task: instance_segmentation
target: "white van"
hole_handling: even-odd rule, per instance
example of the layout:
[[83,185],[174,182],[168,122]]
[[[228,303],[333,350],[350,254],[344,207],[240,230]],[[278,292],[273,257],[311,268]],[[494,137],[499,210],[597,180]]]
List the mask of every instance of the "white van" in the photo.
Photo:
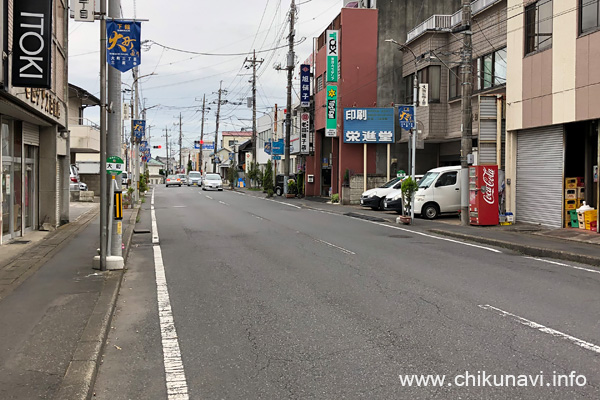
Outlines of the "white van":
[[414,213],[428,219],[433,219],[443,213],[457,213],[461,207],[461,193],[460,188],[461,166],[451,166],[435,168],[427,172],[419,182],[419,188],[415,194],[414,199]]

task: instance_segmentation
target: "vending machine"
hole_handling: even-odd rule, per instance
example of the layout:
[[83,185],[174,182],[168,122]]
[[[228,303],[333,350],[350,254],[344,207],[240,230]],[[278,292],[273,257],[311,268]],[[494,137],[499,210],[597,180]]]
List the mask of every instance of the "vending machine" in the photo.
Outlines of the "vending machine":
[[498,167],[495,165],[478,165],[469,167],[469,212],[471,225],[499,225],[499,200],[498,191],[499,187],[498,178]]

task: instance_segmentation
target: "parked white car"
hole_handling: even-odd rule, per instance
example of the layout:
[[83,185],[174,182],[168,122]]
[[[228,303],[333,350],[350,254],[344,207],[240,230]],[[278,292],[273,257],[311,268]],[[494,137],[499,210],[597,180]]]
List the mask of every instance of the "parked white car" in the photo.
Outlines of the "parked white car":
[[[384,202],[384,211],[395,211],[400,214],[402,214],[403,208],[403,204],[402,193],[401,188],[390,191],[385,197]],[[415,175],[415,177],[417,184],[424,175]],[[405,178],[401,179],[404,180]]]
[[461,207],[461,190],[460,186],[461,166],[451,166],[449,167],[441,167],[432,169],[425,174],[419,183],[419,188],[415,194],[414,201],[414,210],[415,214],[419,214],[423,217],[429,219],[433,219],[444,213],[457,213]]
[[375,210],[383,210],[384,206],[384,200],[385,196],[393,190],[400,188],[401,184],[401,178],[395,178],[382,185],[381,187],[370,189],[362,193],[360,201],[361,206],[365,207],[369,207]]

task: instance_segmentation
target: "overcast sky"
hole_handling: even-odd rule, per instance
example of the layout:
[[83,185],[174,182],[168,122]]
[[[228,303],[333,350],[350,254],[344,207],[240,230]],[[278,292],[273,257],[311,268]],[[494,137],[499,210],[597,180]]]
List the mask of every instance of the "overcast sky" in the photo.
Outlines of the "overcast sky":
[[[220,80],[227,93],[222,99],[243,104],[221,106],[220,130],[240,130],[244,127],[251,129],[251,113],[246,104],[246,97],[251,96],[251,70],[243,68],[245,59],[256,49],[258,58],[264,60],[257,73],[257,110],[267,111],[277,103],[279,107],[286,107],[286,72],[274,70],[276,64],[286,65],[289,26],[287,17],[291,0],[228,0],[206,1],[176,0],[121,0],[122,15],[125,19],[134,17],[149,20],[142,23],[142,41],[152,41],[143,49],[139,75],[155,74],[140,80],[140,92],[147,108],[155,106],[147,111],[147,123],[150,127],[151,143],[164,145],[162,150],[153,149],[152,156],[164,155],[165,128],[169,128],[169,134],[179,135],[179,113],[182,117],[183,146],[190,146],[200,137],[202,95],[206,95],[207,107],[211,108],[205,118],[205,140],[214,134],[216,114],[216,101]],[[69,82],[99,96],[99,37],[100,23],[76,22],[71,18],[69,28]],[[295,49],[298,65],[311,55],[314,40],[340,12],[344,0],[297,0],[296,43]],[[85,116],[98,123],[98,113],[96,109],[86,109]],[[299,88],[296,68],[293,101],[297,100]],[[122,74],[123,82],[129,84],[133,81],[131,71]],[[192,53],[209,53],[215,55],[200,55]],[[227,57],[221,54],[240,54]]]

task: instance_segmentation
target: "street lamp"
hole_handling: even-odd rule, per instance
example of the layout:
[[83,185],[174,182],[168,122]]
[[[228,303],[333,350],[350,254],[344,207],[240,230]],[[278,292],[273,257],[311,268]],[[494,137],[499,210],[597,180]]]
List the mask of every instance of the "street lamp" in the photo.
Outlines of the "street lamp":
[[[418,82],[418,73],[417,57],[413,50],[409,47],[403,44],[399,43],[393,39],[387,39],[384,41],[393,43],[399,46],[400,50],[404,52],[409,51],[413,55],[415,64],[415,69],[413,83],[413,102],[414,114],[415,128],[411,129],[411,137],[412,141],[411,146],[411,166],[410,171],[412,179],[415,180],[416,152],[416,138],[418,130],[417,121],[417,114]],[[414,220],[414,194],[411,200],[411,221]]]

